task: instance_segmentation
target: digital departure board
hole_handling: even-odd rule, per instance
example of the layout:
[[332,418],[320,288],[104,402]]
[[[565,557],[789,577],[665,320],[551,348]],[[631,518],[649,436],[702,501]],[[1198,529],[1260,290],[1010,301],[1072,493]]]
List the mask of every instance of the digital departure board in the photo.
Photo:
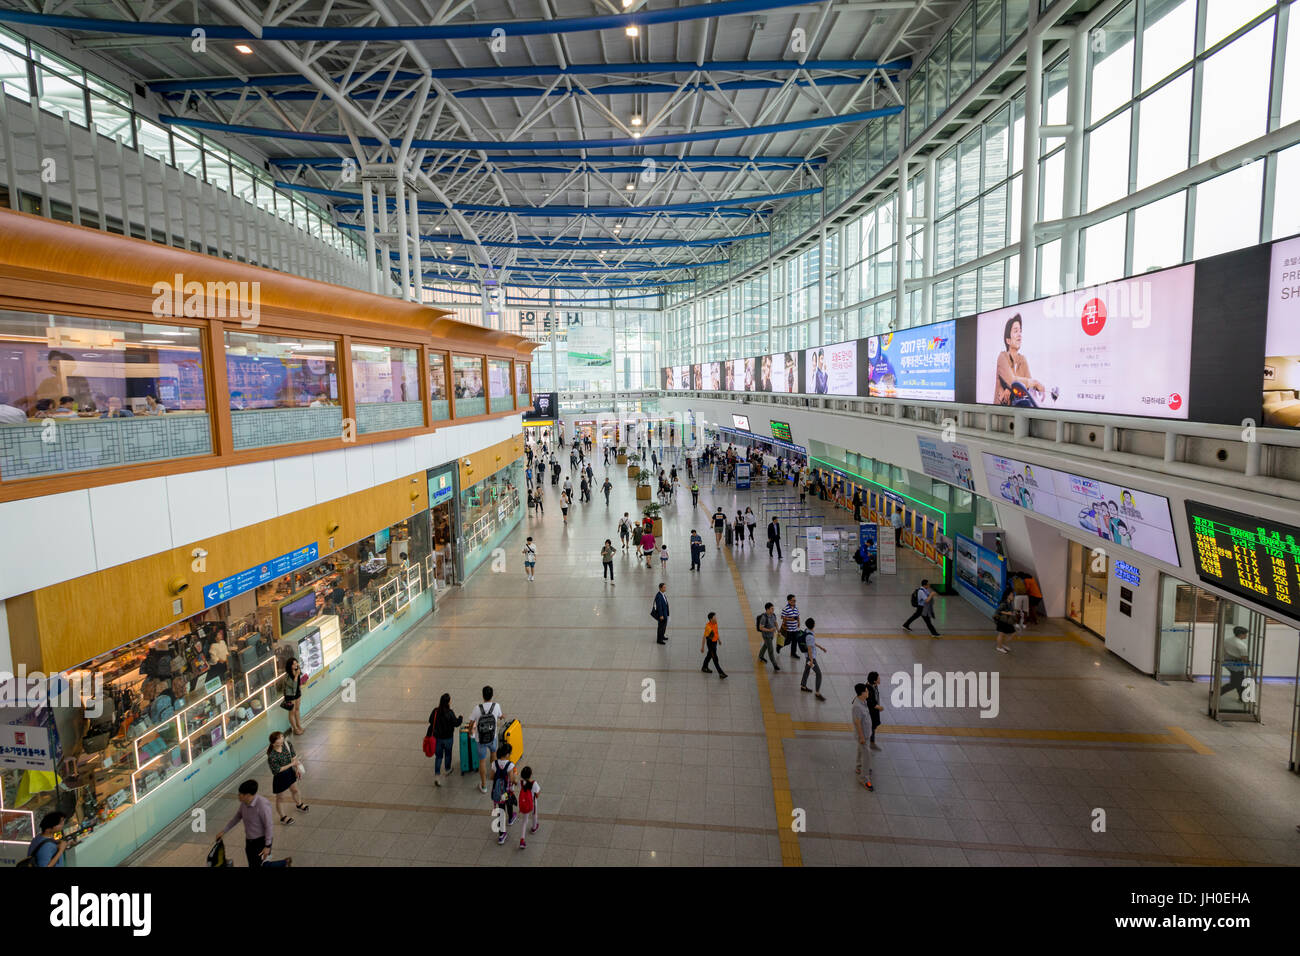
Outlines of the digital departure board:
[[1198,575],[1202,579],[1294,620],[1300,617],[1300,529],[1190,501],[1185,501]]
[[784,422],[771,421],[771,425],[773,437],[787,442],[792,441],[792,435],[790,425]]

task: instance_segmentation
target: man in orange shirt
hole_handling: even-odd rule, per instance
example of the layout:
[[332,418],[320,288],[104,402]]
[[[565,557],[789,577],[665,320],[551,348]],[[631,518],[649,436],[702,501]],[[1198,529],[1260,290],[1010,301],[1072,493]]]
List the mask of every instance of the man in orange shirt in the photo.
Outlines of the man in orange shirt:
[[702,640],[701,652],[707,655],[701,670],[707,673],[713,673],[709,665],[711,660],[716,668],[721,680],[728,677],[723,670],[717,655],[717,650],[719,642],[719,632],[716,617],[716,612],[709,612],[707,621]]

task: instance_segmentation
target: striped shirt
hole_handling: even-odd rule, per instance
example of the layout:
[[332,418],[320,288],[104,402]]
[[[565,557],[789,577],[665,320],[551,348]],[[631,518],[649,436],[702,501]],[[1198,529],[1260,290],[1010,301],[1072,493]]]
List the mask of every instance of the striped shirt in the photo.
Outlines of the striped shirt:
[[799,610],[792,604],[787,604],[781,613],[782,623],[782,629],[787,632],[794,632],[799,630]]

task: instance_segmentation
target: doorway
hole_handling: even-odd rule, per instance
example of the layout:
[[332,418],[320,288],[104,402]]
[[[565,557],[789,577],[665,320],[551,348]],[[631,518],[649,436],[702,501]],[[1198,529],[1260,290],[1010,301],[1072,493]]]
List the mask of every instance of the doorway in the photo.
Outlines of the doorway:
[[1109,565],[1109,557],[1100,549],[1090,549],[1074,540],[1069,542],[1069,562],[1067,576],[1067,617],[1096,635],[1104,641],[1106,629],[1107,593]]

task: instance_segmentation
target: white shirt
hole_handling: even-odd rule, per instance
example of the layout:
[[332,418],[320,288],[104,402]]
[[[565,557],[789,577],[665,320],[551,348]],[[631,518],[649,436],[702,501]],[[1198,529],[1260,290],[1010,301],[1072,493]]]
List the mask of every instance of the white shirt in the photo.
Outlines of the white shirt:
[[496,736],[500,737],[500,723],[502,716],[502,711],[499,705],[495,702],[489,703],[479,703],[471,713],[470,724],[476,724],[480,717],[487,715],[492,715],[498,722]]
[[27,417],[20,409],[6,404],[0,403],[0,424],[27,424]]

